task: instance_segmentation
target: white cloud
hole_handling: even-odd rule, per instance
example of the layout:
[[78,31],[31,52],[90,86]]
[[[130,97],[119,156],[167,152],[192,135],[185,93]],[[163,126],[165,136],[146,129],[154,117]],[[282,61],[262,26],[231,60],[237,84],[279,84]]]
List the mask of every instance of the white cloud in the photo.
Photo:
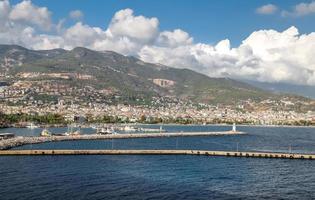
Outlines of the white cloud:
[[301,3],[294,6],[292,11],[282,11],[282,16],[291,16],[298,17],[313,14],[315,13],[315,1],[313,1],[309,3]]
[[147,18],[143,16],[134,16],[133,14],[133,10],[129,9],[128,9],[117,11],[113,18],[109,26],[108,31],[109,35],[113,37],[129,37],[129,38],[137,40],[138,42],[145,43],[153,41],[156,37],[158,33],[158,28],[159,22],[157,18]]
[[0,34],[6,30],[7,22],[8,24],[8,18],[7,20],[11,7],[10,9],[10,5],[8,1],[6,0],[4,1],[0,1]]
[[6,1],[0,1],[0,19],[7,18],[8,15],[10,11],[10,5],[8,0],[4,0]]
[[315,59],[312,55],[315,50],[315,33],[304,35],[300,35],[294,26],[282,32],[272,30],[262,30],[254,32],[247,38],[242,43],[238,48],[231,48],[228,40],[222,40],[217,45],[213,46],[205,44],[195,44],[180,46],[175,48],[152,46],[145,46],[139,53],[140,58],[146,61],[160,63],[176,67],[192,69],[201,72],[210,76],[221,77],[227,76],[233,78],[248,79],[271,82],[283,82],[301,84],[315,85],[314,79],[315,77]]
[[[71,49],[78,46],[82,46],[97,50],[112,50],[125,55],[134,55],[145,61],[163,64],[179,68],[188,68],[213,77],[226,77],[273,82],[283,82],[301,84],[315,85],[315,38],[315,32],[308,34],[300,34],[297,28],[291,27],[281,32],[274,30],[259,30],[252,33],[237,47],[232,48],[228,39],[223,40],[214,45],[202,43],[195,43],[192,37],[186,32],[180,29],[159,31],[159,21],[155,18],[148,18],[144,16],[135,16],[131,9],[120,10],[116,13],[107,28],[93,27],[83,23],[79,22],[69,27],[64,27],[62,18],[56,26],[50,20],[50,12],[47,8],[37,7],[29,1],[24,1],[16,5],[11,6],[9,1],[0,1],[0,44],[18,44],[33,49],[45,49],[60,48]],[[47,31],[46,27],[54,27],[53,31]],[[28,13],[35,13],[33,16]],[[22,16],[28,20],[23,20]]]
[[273,14],[278,10],[277,6],[276,6],[272,4],[267,4],[265,5],[264,5],[256,9],[256,12],[259,14],[268,15]]
[[70,18],[77,20],[82,19],[84,15],[82,11],[78,10],[74,10],[69,13]]
[[32,2],[28,0],[26,0],[14,6],[9,15],[9,17],[12,21],[16,21],[21,22],[28,24],[35,25],[43,29],[48,30],[51,28],[51,20],[50,16],[51,14],[49,10],[45,7],[38,7],[32,4]]
[[82,24],[82,22],[78,22],[73,26],[67,29],[63,35],[63,37],[66,43],[66,48],[68,49],[79,46],[82,46],[91,48],[91,46],[94,42],[100,38],[102,34],[104,34],[100,28],[92,27]]
[[177,29],[173,31],[164,31],[160,33],[158,38],[157,39],[157,43],[162,46],[176,47],[179,46],[184,45],[188,45],[192,43],[193,42],[193,38],[189,36],[190,35],[186,32],[180,29]]

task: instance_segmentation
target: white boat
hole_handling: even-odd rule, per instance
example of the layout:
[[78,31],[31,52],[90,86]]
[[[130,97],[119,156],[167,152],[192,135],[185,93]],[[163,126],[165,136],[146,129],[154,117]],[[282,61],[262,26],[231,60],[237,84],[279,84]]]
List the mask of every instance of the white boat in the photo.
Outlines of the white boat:
[[108,128],[99,128],[101,129],[97,129],[97,134],[103,135],[110,134],[116,134],[116,133],[112,128],[112,130]]
[[39,128],[39,127],[35,125],[32,123],[28,125],[25,127],[32,129]]
[[75,125],[71,125],[70,128],[68,125],[68,129],[67,132],[64,133],[65,137],[66,136],[72,135],[70,136],[80,135],[81,134],[80,127],[78,130],[74,131],[73,130],[73,126]]
[[161,125],[160,128],[140,128],[140,132],[141,131],[148,133],[156,133],[161,132],[159,133],[165,132],[167,131],[163,129]]
[[41,133],[40,132],[40,136],[44,137],[48,137],[51,136],[51,132],[47,129],[43,129]]
[[80,135],[81,134],[80,130],[77,130],[73,132],[69,135],[75,135],[73,136],[77,135]]
[[127,132],[134,132],[138,130],[137,128],[130,126],[125,126],[123,130]]

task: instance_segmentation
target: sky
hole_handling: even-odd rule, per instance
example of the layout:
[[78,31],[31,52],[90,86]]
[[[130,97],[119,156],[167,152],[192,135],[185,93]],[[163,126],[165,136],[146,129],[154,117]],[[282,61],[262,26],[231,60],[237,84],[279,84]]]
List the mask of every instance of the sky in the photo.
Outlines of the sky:
[[96,50],[112,50],[122,54],[135,56],[145,61],[167,65],[179,68],[188,68],[213,77],[226,77],[275,83],[289,83],[299,85],[315,85],[315,61],[314,57],[315,49],[315,0],[242,1],[224,0],[215,0],[211,1],[201,0],[171,0],[148,1],[142,0],[108,0],[104,1],[90,0],[76,0],[58,1],[49,0],[17,1],[0,0],[0,44],[17,44],[33,49],[47,49],[58,48],[71,49],[77,46],[81,46]]

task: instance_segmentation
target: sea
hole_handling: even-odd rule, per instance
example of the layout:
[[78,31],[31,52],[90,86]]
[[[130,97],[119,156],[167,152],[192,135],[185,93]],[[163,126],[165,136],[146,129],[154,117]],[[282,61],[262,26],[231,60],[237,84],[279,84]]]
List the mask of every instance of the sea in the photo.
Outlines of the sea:
[[[220,157],[185,155],[76,155],[54,156],[0,156],[0,200],[12,199],[65,200],[70,199],[81,200],[112,199],[116,200],[127,199],[133,200],[140,199],[178,199],[182,200],[191,199],[315,199],[315,160],[301,160],[256,158]],[[244,135],[151,138],[139,139],[119,139],[84,141],[67,141],[27,145],[15,149],[177,149],[251,151],[305,153],[315,153],[315,127],[270,127],[238,126],[237,130],[248,133]],[[169,132],[212,131],[225,131],[230,130],[232,126],[196,125],[166,125],[162,128]],[[0,132],[9,132],[18,135],[38,136],[42,129],[7,128],[9,129],[0,129]],[[51,128],[50,131],[58,133],[67,132],[66,128]],[[85,128],[80,131],[85,134],[95,133],[95,129]],[[147,128],[159,128],[159,125],[148,125]]]

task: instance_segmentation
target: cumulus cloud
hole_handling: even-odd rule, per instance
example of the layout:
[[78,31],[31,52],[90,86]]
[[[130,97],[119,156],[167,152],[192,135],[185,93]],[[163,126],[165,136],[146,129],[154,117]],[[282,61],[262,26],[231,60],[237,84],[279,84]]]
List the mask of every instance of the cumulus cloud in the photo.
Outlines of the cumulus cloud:
[[313,1],[309,3],[301,3],[294,6],[292,11],[282,11],[282,16],[291,16],[298,17],[313,14],[315,13],[315,1]]
[[159,63],[179,68],[188,68],[213,77],[225,77],[273,82],[283,82],[299,84],[315,85],[315,59],[314,55],[315,49],[315,32],[308,34],[300,34],[297,28],[293,26],[283,31],[271,30],[260,30],[252,32],[238,47],[231,47],[229,39],[224,39],[215,44],[195,43],[192,37],[186,32],[180,29],[159,31],[159,19],[152,17],[136,16],[131,9],[120,10],[115,14],[107,28],[95,27],[79,22],[69,27],[64,27],[62,18],[55,26],[51,21],[50,17],[51,13],[47,8],[34,6],[30,1],[23,1],[13,6],[6,0],[0,2],[0,44],[18,44],[33,49],[47,49],[60,48],[71,49],[78,46],[82,46],[96,50],[110,50],[127,55],[134,55],[147,62]]
[[109,26],[108,30],[108,34],[113,37],[128,37],[139,41],[140,42],[144,43],[151,42],[155,39],[158,33],[158,28],[159,22],[157,18],[147,18],[143,16],[134,16],[133,14],[133,10],[129,9],[128,9],[117,11],[113,18]]
[[176,67],[193,69],[208,75],[218,77],[226,77],[264,81],[271,82],[283,82],[300,84],[315,85],[314,79],[315,77],[315,60],[312,55],[315,50],[315,33],[304,35],[300,35],[296,27],[292,27],[282,32],[271,30],[262,30],[253,32],[250,36],[245,39],[239,47],[231,48],[229,40],[223,40],[214,46],[206,44],[198,44],[184,45],[173,48],[168,47],[148,46],[144,46],[139,53],[140,58],[146,61],[160,63]]
[[30,0],[26,0],[14,6],[11,11],[9,17],[12,21],[16,21],[38,26],[39,27],[43,29],[48,30],[51,28],[51,17],[50,19],[51,14],[49,10],[45,7],[38,7],[32,4]]
[[158,39],[157,38],[157,43],[162,46],[176,47],[178,46],[191,44],[193,42],[193,38],[189,36],[190,35],[186,32],[180,29],[177,29],[173,31],[164,31],[160,33]]
[[276,6],[272,4],[268,4],[264,5],[256,9],[256,13],[266,15],[274,14],[278,9],[277,6]]
[[63,35],[63,37],[66,43],[66,48],[68,49],[78,46],[91,47],[90,45],[92,44],[101,37],[102,31],[100,28],[94,27],[94,28],[87,25],[82,24],[82,22],[78,22],[73,26],[67,29]]
[[69,17],[75,20],[77,20],[82,19],[84,15],[82,11],[78,10],[74,10],[69,13]]

